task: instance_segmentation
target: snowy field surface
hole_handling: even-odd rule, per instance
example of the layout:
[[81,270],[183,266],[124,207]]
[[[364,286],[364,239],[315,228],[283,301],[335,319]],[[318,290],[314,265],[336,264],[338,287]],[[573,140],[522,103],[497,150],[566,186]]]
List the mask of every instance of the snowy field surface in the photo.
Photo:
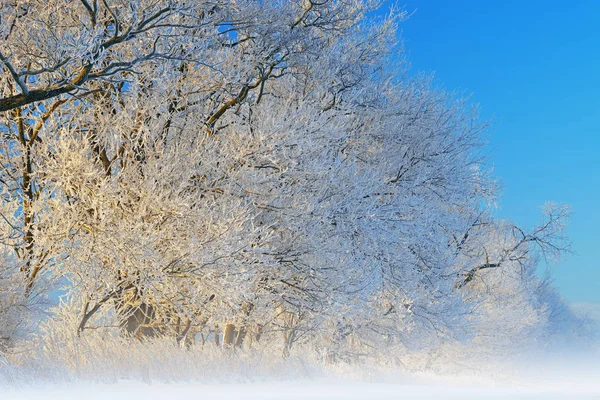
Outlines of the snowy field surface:
[[151,400],[174,399],[213,399],[226,400],[233,399],[256,400],[284,399],[288,400],[315,399],[329,400],[334,399],[378,400],[389,399],[600,399],[600,388],[587,385],[572,385],[557,387],[510,388],[478,386],[468,387],[374,383],[355,383],[310,381],[289,383],[208,384],[181,383],[175,384],[156,383],[150,384],[139,382],[123,381],[116,384],[79,384],[4,388],[0,388],[0,399],[5,400],[26,400],[33,399],[56,400],[125,400],[138,399]]

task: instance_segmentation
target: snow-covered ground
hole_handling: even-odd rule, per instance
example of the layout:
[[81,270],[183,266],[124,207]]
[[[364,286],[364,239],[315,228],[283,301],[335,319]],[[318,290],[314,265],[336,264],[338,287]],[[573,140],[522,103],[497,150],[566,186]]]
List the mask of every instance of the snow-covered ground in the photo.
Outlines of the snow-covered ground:
[[[221,353],[206,353],[204,359],[191,351],[165,351],[157,341],[149,349],[148,358],[138,351],[131,351],[139,357],[130,364],[115,361],[116,369],[109,369],[110,364],[93,359],[94,363],[82,365],[79,370],[70,371],[58,367],[59,363],[13,367],[0,363],[0,400],[137,400],[211,400],[270,400],[351,399],[372,400],[395,399],[459,399],[463,400],[486,399],[600,399],[600,349],[593,347],[577,352],[567,351],[541,354],[523,355],[516,364],[478,364],[456,369],[456,362],[444,366],[448,372],[410,371],[374,365],[311,364],[309,359],[291,358],[277,362],[267,357],[256,359],[254,353],[239,353],[234,357],[226,357]],[[162,354],[153,361],[152,354]],[[219,363],[212,359],[220,354]]]
[[600,399],[600,391],[598,387],[555,387],[513,388],[474,386],[470,387],[414,385],[375,383],[354,383],[309,381],[289,383],[209,384],[180,383],[176,384],[149,384],[137,382],[125,381],[115,384],[79,384],[17,388],[0,388],[0,399],[5,400],[27,400],[31,399],[58,400],[124,400],[141,399],[148,400],[177,399],[217,399],[221,400],[238,399],[248,400],[279,399],[293,400],[316,399],[330,400],[335,399],[354,399],[369,400],[392,399],[547,399]]

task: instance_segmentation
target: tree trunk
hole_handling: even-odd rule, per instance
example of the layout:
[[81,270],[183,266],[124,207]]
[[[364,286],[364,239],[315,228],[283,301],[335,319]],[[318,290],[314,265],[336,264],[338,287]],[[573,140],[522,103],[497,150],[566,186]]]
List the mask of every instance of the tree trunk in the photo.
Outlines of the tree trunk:
[[236,330],[234,325],[232,324],[226,324],[225,327],[223,335],[223,348],[230,348],[234,347],[235,343],[236,335]]

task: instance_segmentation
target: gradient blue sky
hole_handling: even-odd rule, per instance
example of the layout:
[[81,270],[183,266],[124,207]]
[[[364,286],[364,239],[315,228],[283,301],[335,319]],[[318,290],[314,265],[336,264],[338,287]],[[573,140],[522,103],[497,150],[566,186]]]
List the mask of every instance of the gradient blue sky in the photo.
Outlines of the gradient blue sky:
[[[508,218],[525,227],[532,227],[541,217],[540,206],[549,201],[571,204],[573,215],[567,232],[572,241],[574,253],[550,268],[561,293],[568,301],[600,303],[600,214],[599,209],[600,192],[600,0],[555,1],[529,0],[488,1],[400,0],[405,10],[414,13],[402,26],[402,33],[413,71],[434,72],[438,84],[449,90],[459,89],[473,94],[474,101],[481,104],[482,117],[494,119],[489,141],[490,161],[503,187],[503,194],[499,202],[498,217]],[[389,0],[386,5],[397,3]]]

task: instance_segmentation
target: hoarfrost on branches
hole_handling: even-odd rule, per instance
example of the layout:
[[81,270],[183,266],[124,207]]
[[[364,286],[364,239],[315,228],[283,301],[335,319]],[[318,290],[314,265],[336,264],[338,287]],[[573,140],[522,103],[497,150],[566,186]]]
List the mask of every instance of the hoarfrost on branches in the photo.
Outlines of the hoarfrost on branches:
[[[3,249],[0,298],[5,344],[28,336],[18,328],[31,323],[15,310],[38,300],[59,289],[64,297],[40,330],[48,342],[78,341],[83,337],[173,338],[178,344],[211,341],[224,346],[275,346],[286,356],[296,348],[310,348],[332,362],[372,356],[399,357],[406,352],[458,344],[467,348],[499,349],[512,341],[547,338],[558,332],[557,311],[577,324],[549,284],[534,273],[537,256],[559,256],[569,248],[562,234],[568,210],[557,206],[546,208],[547,220],[530,232],[491,217],[497,187],[479,153],[486,127],[468,101],[435,88],[427,77],[407,78],[396,30],[405,12],[375,21],[366,16],[379,5],[374,1],[232,1],[56,0],[49,2],[4,2],[0,9],[0,32],[2,36],[0,79],[1,238]],[[491,330],[502,339],[492,342],[485,339]]]

